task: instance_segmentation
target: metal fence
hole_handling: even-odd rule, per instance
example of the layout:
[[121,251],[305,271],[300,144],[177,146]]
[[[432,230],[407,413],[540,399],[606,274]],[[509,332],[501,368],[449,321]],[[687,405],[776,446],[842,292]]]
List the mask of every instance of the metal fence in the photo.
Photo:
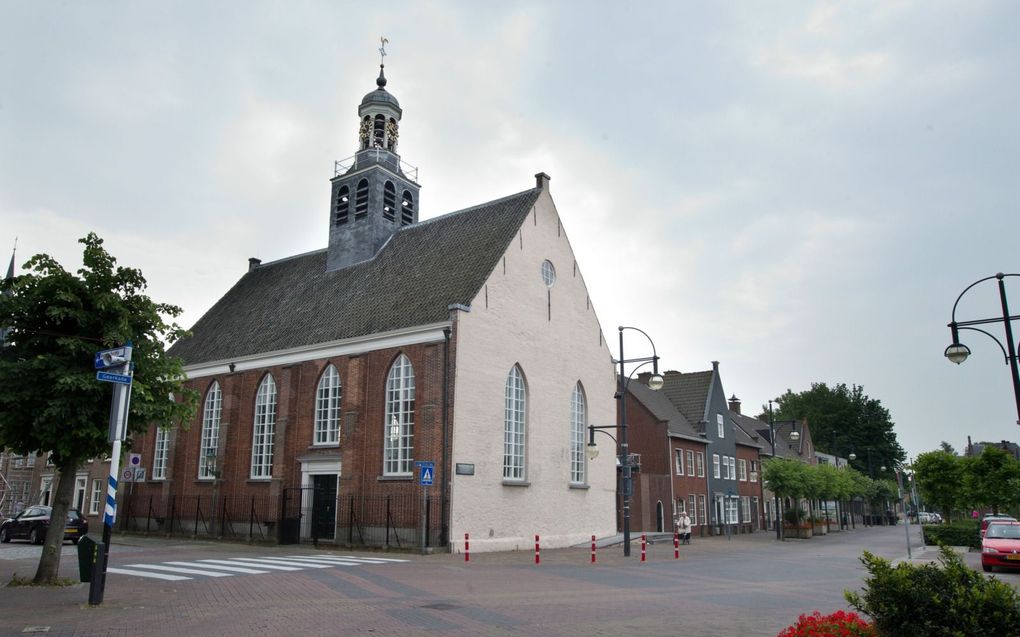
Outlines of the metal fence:
[[441,498],[406,495],[357,495],[317,491],[313,487],[285,488],[280,495],[248,496],[174,495],[169,496],[126,494],[118,512],[118,525],[121,531],[172,536],[202,537],[288,544],[302,542],[330,542],[338,545],[411,549],[440,546],[445,542],[440,516]]

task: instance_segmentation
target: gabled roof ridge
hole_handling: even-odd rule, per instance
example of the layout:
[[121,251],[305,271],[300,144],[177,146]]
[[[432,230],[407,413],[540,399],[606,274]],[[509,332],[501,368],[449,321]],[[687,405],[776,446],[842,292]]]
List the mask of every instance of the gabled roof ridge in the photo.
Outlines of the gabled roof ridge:
[[413,229],[419,227],[443,220],[453,216],[470,212],[475,210],[504,202],[528,194],[542,190],[538,188],[533,188],[513,194],[472,206],[420,221],[416,224],[400,228],[397,232],[405,232]]
[[327,248],[321,248],[313,250],[280,258],[272,261],[264,262],[259,264],[256,269],[259,268],[275,265],[292,260],[313,255],[326,252]]

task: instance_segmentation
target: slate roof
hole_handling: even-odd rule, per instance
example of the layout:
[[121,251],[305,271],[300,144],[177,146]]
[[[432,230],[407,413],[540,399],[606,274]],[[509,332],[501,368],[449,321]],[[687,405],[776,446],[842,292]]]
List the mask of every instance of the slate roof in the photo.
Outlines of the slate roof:
[[695,428],[700,421],[705,420],[705,411],[713,376],[713,370],[699,372],[685,373],[669,371],[664,374],[664,386],[661,390]]
[[676,408],[662,391],[653,391],[640,382],[630,382],[627,391],[639,402],[649,410],[657,419],[668,423],[668,432],[672,434],[701,439],[688,420]]
[[771,446],[768,436],[762,437],[758,429],[763,424],[761,420],[729,410],[729,415],[733,428],[736,432],[736,440],[737,444],[756,447],[763,450],[767,447],[771,452]]
[[218,361],[334,341],[445,321],[451,304],[469,305],[523,223],[541,192],[536,188],[457,212],[401,228],[387,242],[374,259],[327,273],[325,249],[262,264],[245,274],[191,329],[192,335],[173,344],[168,354],[183,358],[186,365]]

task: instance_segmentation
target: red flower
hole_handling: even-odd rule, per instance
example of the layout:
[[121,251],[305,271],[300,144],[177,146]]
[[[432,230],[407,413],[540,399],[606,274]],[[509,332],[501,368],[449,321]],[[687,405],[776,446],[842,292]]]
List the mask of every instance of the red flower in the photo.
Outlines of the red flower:
[[818,611],[814,611],[811,615],[801,615],[798,619],[797,623],[783,630],[777,637],[877,637],[873,624],[867,622],[855,613],[840,610],[824,616]]

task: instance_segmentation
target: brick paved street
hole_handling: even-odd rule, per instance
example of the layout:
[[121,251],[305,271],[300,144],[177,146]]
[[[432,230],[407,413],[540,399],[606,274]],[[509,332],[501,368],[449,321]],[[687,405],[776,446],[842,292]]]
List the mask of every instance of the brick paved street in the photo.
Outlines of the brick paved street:
[[[164,565],[170,561],[194,564],[250,565],[260,573],[232,572],[220,578],[179,572],[191,579],[171,581],[111,573],[103,607],[89,608],[87,584],[57,589],[7,588],[0,593],[0,635],[23,635],[30,627],[48,627],[47,635],[353,635],[400,635],[432,633],[455,636],[482,635],[674,635],[694,631],[701,635],[774,635],[803,612],[843,608],[842,590],[859,586],[863,571],[857,558],[863,548],[893,559],[906,557],[903,526],[862,529],[810,539],[779,543],[768,533],[722,538],[700,538],[682,549],[682,559],[674,561],[672,542],[666,541],[649,546],[647,563],[640,563],[640,547],[636,545],[631,558],[623,558],[621,545],[598,551],[598,564],[590,565],[588,548],[543,551],[537,567],[532,552],[473,554],[467,564],[461,555],[430,555],[316,550],[311,547],[269,547],[116,536],[111,561],[114,569],[133,565]],[[7,583],[13,573],[32,575],[40,548],[16,543],[0,546],[0,580]],[[73,548],[67,545],[61,565],[62,574],[75,578],[78,570]],[[257,565],[286,565],[297,561],[297,570],[261,568]],[[360,559],[319,559],[329,556],[355,556]],[[301,567],[306,563],[326,564],[315,568]],[[406,560],[386,562],[374,558]]]

